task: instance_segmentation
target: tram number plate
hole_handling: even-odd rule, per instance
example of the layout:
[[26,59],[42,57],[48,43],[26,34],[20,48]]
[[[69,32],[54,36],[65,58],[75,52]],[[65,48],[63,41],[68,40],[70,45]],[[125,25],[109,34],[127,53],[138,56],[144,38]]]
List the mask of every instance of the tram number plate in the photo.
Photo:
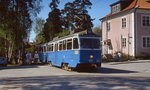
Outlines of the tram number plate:
[[78,54],[79,53],[77,49],[76,51],[75,49],[74,54]]

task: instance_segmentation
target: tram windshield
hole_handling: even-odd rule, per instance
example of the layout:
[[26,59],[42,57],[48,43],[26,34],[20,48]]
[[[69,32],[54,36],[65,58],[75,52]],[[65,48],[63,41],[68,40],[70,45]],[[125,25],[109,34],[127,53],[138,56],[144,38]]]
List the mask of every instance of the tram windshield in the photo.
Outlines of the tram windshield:
[[98,39],[85,38],[81,38],[80,40],[80,44],[82,45],[80,45],[83,50],[83,48],[86,49],[100,49],[100,40]]

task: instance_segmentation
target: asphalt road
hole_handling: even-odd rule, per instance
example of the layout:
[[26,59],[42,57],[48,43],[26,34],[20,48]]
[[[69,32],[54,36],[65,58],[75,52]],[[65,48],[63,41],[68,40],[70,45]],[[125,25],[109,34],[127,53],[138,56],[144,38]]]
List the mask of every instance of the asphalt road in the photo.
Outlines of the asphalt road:
[[111,90],[121,90],[119,89],[126,90],[150,90],[150,60],[139,60],[137,61],[121,62],[103,63],[100,71],[85,69],[71,72],[63,70],[57,67],[51,67],[47,65],[32,65],[12,67],[0,67],[0,90]]

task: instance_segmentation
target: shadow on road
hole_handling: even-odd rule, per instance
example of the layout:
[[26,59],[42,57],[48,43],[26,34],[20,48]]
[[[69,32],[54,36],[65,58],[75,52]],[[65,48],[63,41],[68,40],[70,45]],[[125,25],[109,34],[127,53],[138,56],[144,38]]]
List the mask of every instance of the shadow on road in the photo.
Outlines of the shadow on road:
[[102,67],[100,70],[100,73],[105,73],[107,74],[112,73],[110,74],[115,73],[138,73],[135,71],[123,70],[119,69],[107,68]]
[[[97,89],[103,90],[114,89],[118,86],[123,86],[127,87],[123,89],[145,90],[146,87],[150,87],[149,82],[150,84],[150,78],[136,77],[137,78],[131,77],[116,77],[98,76],[93,76],[83,75],[85,76],[80,75],[76,76],[67,75],[65,76],[56,76],[32,77],[14,78],[12,78],[0,79],[0,89],[3,90],[14,89],[28,90],[99,90]],[[119,90],[118,88],[117,90]]]
[[138,73],[135,71],[123,70],[119,69],[107,68],[101,67],[101,68],[97,70],[98,69],[92,68],[84,68],[76,69],[77,72],[84,73],[103,73],[108,74],[119,73],[117,74],[122,73]]

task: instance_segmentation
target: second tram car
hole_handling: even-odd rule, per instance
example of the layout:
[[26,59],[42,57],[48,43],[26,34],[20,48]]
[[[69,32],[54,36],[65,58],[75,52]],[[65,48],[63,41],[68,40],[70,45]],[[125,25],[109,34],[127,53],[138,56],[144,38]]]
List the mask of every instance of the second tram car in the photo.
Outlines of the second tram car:
[[47,44],[39,44],[41,45],[36,45],[36,50],[38,53],[39,57],[39,61],[42,63],[47,63],[47,57],[46,59],[47,55]]

